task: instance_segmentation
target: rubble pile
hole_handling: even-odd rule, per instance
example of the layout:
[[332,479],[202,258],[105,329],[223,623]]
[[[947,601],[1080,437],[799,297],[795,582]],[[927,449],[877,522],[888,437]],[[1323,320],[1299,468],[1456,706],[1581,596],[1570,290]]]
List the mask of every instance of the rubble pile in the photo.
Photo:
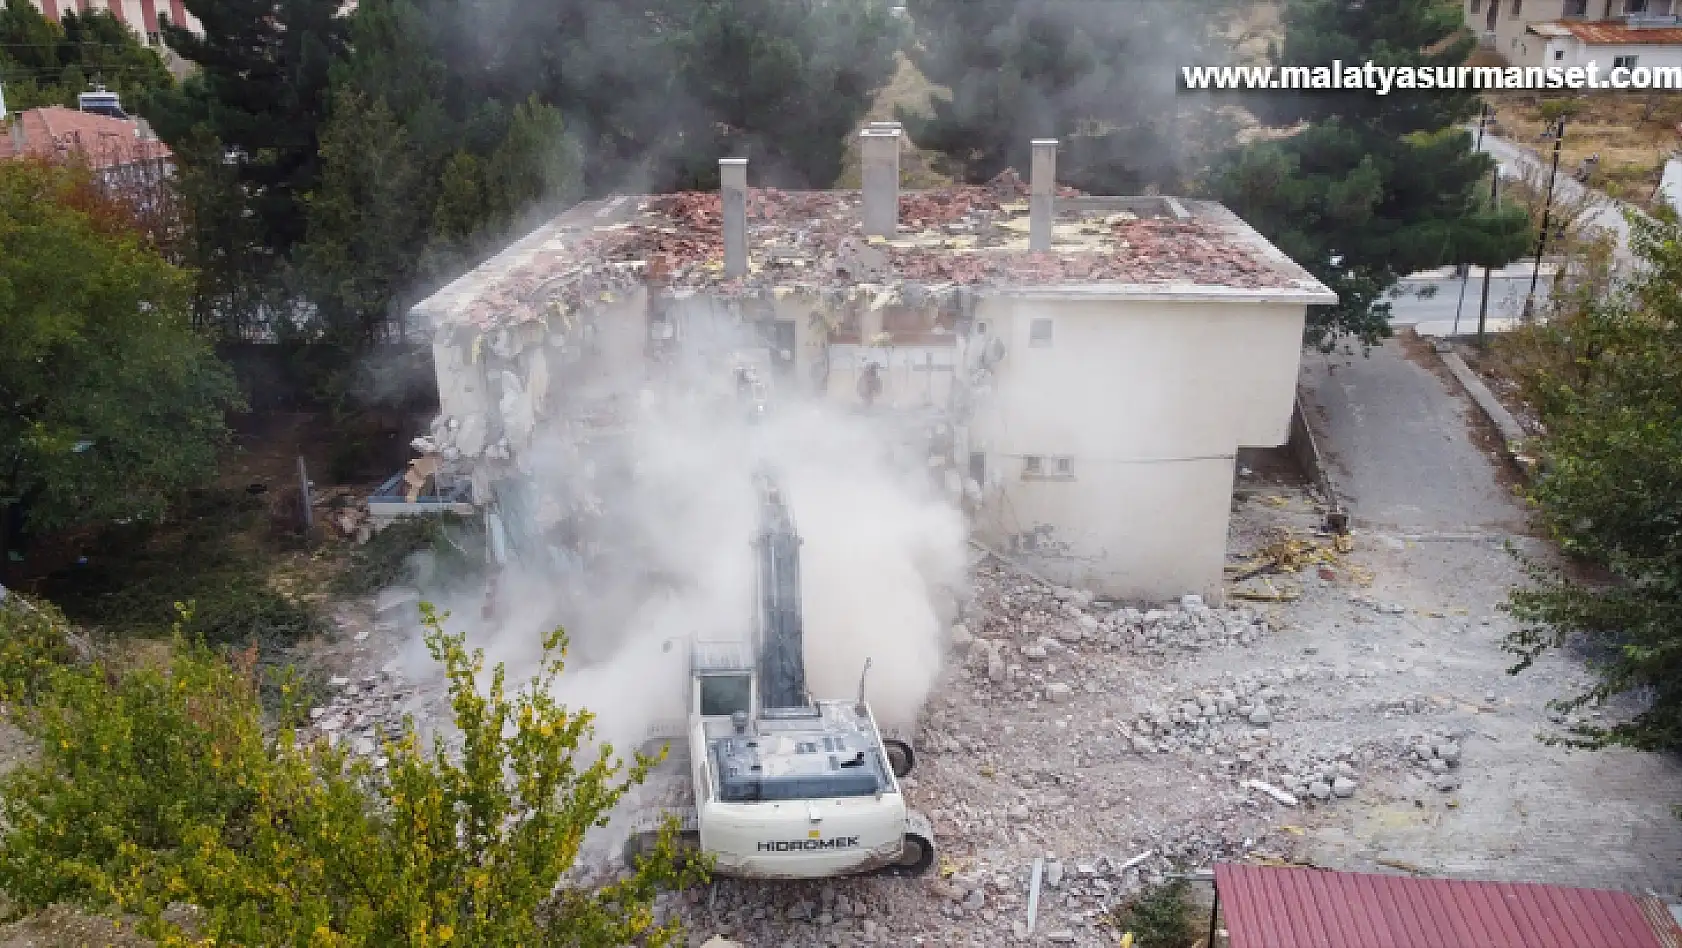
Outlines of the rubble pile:
[[1206,606],[1200,597],[1190,594],[1168,607],[1143,609],[1097,603],[1084,591],[1047,586],[997,565],[985,564],[976,570],[975,618],[953,634],[953,646],[968,647],[974,640],[1029,639],[1027,657],[1039,660],[1038,651],[1085,643],[1114,649],[1127,648],[1159,653],[1172,649],[1198,650],[1219,646],[1250,646],[1271,631],[1267,620],[1252,608],[1218,609]]

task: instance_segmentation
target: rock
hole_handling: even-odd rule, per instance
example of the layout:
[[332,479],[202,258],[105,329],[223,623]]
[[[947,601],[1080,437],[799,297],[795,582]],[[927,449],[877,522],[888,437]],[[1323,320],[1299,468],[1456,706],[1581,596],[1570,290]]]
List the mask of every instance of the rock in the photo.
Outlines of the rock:
[[1461,756],[1461,749],[1456,742],[1444,742],[1436,745],[1434,749],[1436,757],[1451,765],[1458,763]]
[[868,939],[876,938],[878,923],[872,920],[867,919],[862,922],[862,933]]
[[337,688],[342,688],[350,685],[350,678],[341,676],[334,676],[329,679],[329,686]]
[[703,944],[701,948],[743,948],[741,943],[727,939],[721,935],[713,937]]
[[1073,622],[1065,622],[1058,628],[1057,635],[1058,639],[1067,643],[1079,643],[1083,637],[1083,630],[1080,624]]
[[1353,780],[1357,774],[1353,766],[1346,761],[1339,761],[1335,767],[1335,774],[1339,777]]
[[1445,773],[1449,770],[1449,766],[1447,762],[1441,759],[1434,758],[1429,761],[1428,766],[1432,773],[1440,775]]
[[1337,797],[1346,798],[1353,796],[1357,786],[1355,782],[1347,777],[1343,776],[1338,776],[1332,784],[1332,791]]
[[990,650],[987,659],[987,675],[990,681],[997,683],[1003,683],[1007,676],[1007,668],[1001,655],[995,650]]
[[1146,738],[1139,736],[1135,736],[1132,740],[1132,745],[1133,749],[1136,753],[1145,754],[1154,753],[1156,750],[1156,745],[1151,741]]
[[965,908],[971,911],[977,911],[984,907],[986,900],[985,890],[980,886],[976,886],[970,890],[963,902]]
[[1319,800],[1324,801],[1330,799],[1332,795],[1333,788],[1325,782],[1316,780],[1310,783],[1308,787],[1309,794]]
[[1202,596],[1195,594],[1186,594],[1181,597],[1180,602],[1181,608],[1186,611],[1196,611],[1205,608],[1205,604]]
[[1045,863],[1044,869],[1045,873],[1044,880],[1049,887],[1054,888],[1059,887],[1064,876],[1064,867],[1060,860],[1050,860]]
[[1021,647],[1021,653],[1025,658],[1035,661],[1044,661],[1047,657],[1047,651],[1044,646],[1036,644],[1029,644]]
[[1257,706],[1251,712],[1248,717],[1249,724],[1264,727],[1270,724],[1272,721],[1271,711],[1265,706]]
[[1026,805],[1019,804],[1010,808],[1008,812],[1008,816],[1011,821],[1020,823],[1027,822],[1031,817],[1031,812]]
[[1060,682],[1055,682],[1048,685],[1046,689],[1047,698],[1054,704],[1062,704],[1068,702],[1073,694],[1073,689],[1067,684]]
[[1461,784],[1459,777],[1452,774],[1441,774],[1436,777],[1433,782],[1433,786],[1438,790],[1444,792],[1452,791],[1459,788]]
[[956,623],[951,627],[950,642],[954,648],[967,648],[975,639],[964,623]]
[[1075,935],[1072,930],[1063,929],[1050,932],[1046,935],[1048,942],[1059,944],[1067,944],[1075,942]]

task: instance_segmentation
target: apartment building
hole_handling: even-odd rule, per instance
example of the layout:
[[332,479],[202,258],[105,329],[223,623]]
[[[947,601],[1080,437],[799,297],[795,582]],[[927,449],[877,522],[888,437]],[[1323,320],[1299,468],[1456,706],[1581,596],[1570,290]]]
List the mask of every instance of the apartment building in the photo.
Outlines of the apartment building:
[[184,25],[195,32],[202,32],[201,23],[186,10],[183,0],[31,0],[32,4],[50,19],[57,21],[64,13],[108,12],[135,31],[150,46],[162,46],[162,39],[159,24],[160,15],[174,25]]

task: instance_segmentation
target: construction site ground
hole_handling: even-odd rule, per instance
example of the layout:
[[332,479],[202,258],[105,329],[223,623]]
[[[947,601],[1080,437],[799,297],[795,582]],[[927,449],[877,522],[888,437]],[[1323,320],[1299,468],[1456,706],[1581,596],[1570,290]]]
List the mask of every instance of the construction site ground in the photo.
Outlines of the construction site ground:
[[[1237,593],[1285,601],[1230,600],[1223,608],[1128,608],[1043,584],[978,552],[971,600],[917,737],[919,759],[907,793],[936,822],[941,869],[922,879],[865,878],[816,883],[717,882],[667,906],[688,920],[695,945],[719,934],[748,945],[1115,944],[1106,910],[1144,885],[1222,858],[1468,878],[1541,881],[1674,893],[1682,879],[1682,768],[1669,758],[1626,751],[1574,752],[1543,745],[1537,735],[1559,726],[1546,702],[1585,684],[1588,673],[1577,655],[1555,653],[1518,677],[1500,643],[1510,624],[1496,607],[1522,572],[1503,542],[1529,543],[1520,533],[1479,529],[1456,532],[1360,523],[1341,553],[1334,538],[1316,533],[1325,509],[1298,479],[1258,466],[1238,478],[1230,543]],[[346,678],[375,681],[402,632],[375,623],[360,642],[346,634],[336,655]],[[1026,929],[1034,860],[1042,859],[1042,884],[1033,933]],[[363,720],[391,719],[394,711],[369,684]],[[1403,385],[1441,385],[1431,374],[1401,359]],[[411,711],[433,690],[421,687],[401,704]],[[340,619],[364,633],[368,610]]]

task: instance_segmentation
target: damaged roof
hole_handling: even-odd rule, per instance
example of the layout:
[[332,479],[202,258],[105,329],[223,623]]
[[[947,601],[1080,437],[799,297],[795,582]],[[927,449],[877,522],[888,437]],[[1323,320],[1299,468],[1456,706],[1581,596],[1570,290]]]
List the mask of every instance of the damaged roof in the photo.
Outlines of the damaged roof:
[[1265,299],[1299,303],[1333,303],[1335,296],[1224,207],[1216,203],[1164,197],[1090,197],[1065,189],[1057,200],[1051,252],[1029,252],[1027,187],[1012,171],[987,185],[904,192],[899,195],[899,233],[892,239],[863,237],[860,192],[749,189],[747,202],[749,269],[744,278],[725,276],[721,196],[716,192],[690,192],[653,196],[622,196],[575,206],[414,308],[417,325],[437,328],[464,323],[487,329],[535,320],[555,304],[575,310],[610,301],[636,286],[651,285],[674,295],[762,296],[802,292],[827,296],[871,286],[923,290],[936,295],[965,288],[994,292],[1074,291],[1103,296],[1174,295],[1189,298]]

